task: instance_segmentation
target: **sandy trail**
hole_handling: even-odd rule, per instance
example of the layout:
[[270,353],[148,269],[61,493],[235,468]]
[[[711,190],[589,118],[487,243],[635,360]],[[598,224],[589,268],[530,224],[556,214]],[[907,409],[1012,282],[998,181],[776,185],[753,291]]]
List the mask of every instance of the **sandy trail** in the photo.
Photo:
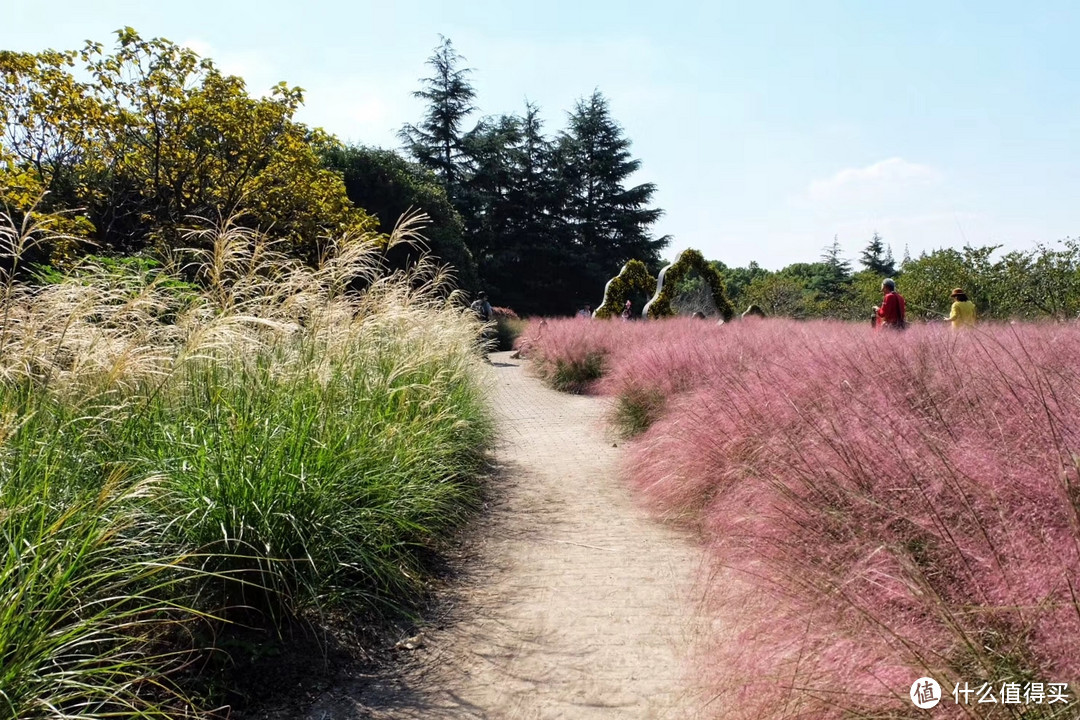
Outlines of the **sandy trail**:
[[312,720],[355,718],[630,719],[704,718],[702,692],[695,686],[690,661],[702,624],[698,611],[702,555],[687,538],[647,517],[617,477],[618,450],[602,428],[603,399],[558,394],[526,374],[521,364],[503,353],[493,355],[493,397],[500,436],[495,458],[502,469],[496,499],[476,547],[476,555],[459,587],[451,589],[452,618],[441,627],[425,630],[420,645],[393,676],[365,680],[352,691],[345,687],[325,694],[304,715]]

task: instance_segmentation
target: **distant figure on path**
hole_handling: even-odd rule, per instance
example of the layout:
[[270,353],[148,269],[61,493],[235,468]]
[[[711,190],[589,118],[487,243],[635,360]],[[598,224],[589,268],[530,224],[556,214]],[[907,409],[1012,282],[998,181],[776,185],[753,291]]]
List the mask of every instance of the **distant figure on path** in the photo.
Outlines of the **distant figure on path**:
[[955,288],[950,295],[953,301],[950,314],[948,317],[953,329],[969,326],[973,326],[976,322],[976,309],[974,303],[969,300],[965,292],[960,288]]
[[906,304],[904,299],[896,290],[895,281],[890,278],[883,281],[881,289],[884,294],[883,301],[880,306],[874,306],[875,315],[878,321],[877,328],[882,329],[902,330],[906,328]]
[[629,321],[631,317],[631,311],[632,305],[630,300],[627,300],[625,304],[624,308],[621,314],[622,321]]
[[484,322],[488,322],[493,319],[493,310],[487,298],[485,291],[478,292],[475,301],[470,305],[470,309],[476,314],[477,318]]
[[581,318],[591,318],[592,314],[591,306],[587,305],[581,309],[577,312],[576,317]]
[[741,318],[745,320],[755,318],[765,318],[766,314],[762,308],[755,304],[751,304],[743,314],[742,312]]
[[[486,324],[491,322],[494,318],[493,309],[487,298],[486,292],[480,290],[470,308],[475,314],[477,318]],[[481,347],[484,360],[490,362],[488,352],[496,336],[494,329],[489,325],[485,325],[481,334]]]

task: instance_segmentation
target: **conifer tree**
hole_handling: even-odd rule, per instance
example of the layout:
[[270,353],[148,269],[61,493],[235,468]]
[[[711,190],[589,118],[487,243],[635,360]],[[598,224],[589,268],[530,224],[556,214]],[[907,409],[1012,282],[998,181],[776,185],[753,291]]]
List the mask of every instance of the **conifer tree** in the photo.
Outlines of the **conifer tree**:
[[895,266],[891,249],[886,247],[879,234],[875,232],[871,240],[861,254],[860,259],[861,264],[868,270],[883,277],[888,277],[895,274]]
[[841,257],[841,249],[838,239],[835,235],[833,243],[825,248],[821,257],[821,261],[818,265],[819,271],[814,274],[810,283],[810,287],[817,292],[821,299],[828,303],[834,303],[842,297],[849,287],[852,275],[851,262]]
[[664,211],[648,206],[657,187],[650,182],[628,187],[627,182],[642,164],[630,154],[630,141],[611,115],[608,102],[598,90],[590,97],[579,100],[569,118],[568,127],[559,137],[557,157],[561,167],[560,180],[561,219],[565,225],[567,257],[574,257],[572,265],[564,268],[567,281],[565,302],[568,310],[593,298],[598,290],[628,260],[637,259],[655,267],[659,262],[659,253],[669,243],[670,237],[653,238],[649,230]]
[[419,125],[407,124],[399,133],[407,151],[424,167],[435,172],[451,200],[456,204],[459,199],[462,180],[466,173],[465,164],[467,160],[463,147],[464,134],[462,128],[464,121],[474,110],[475,91],[468,79],[471,69],[459,67],[464,58],[456,52],[448,38],[441,36],[441,43],[427,63],[434,71],[433,76],[422,79],[424,88],[412,94],[428,103],[424,118]]
[[466,224],[466,236],[471,249],[483,268],[490,268],[494,257],[514,233],[514,212],[508,196],[520,182],[517,158],[521,137],[521,119],[513,115],[503,115],[495,118],[485,118],[465,136],[462,145],[469,162],[470,174],[462,179],[458,200],[458,204]]
[[545,136],[539,108],[527,101],[524,114],[518,119],[516,140],[507,153],[513,180],[505,195],[499,199],[505,221],[505,232],[494,244],[485,269],[488,276],[492,278],[492,288],[507,304],[523,313],[538,314],[551,311],[550,298],[559,296],[561,281],[559,275],[560,253],[567,250],[560,245],[555,212],[557,192],[552,142]]

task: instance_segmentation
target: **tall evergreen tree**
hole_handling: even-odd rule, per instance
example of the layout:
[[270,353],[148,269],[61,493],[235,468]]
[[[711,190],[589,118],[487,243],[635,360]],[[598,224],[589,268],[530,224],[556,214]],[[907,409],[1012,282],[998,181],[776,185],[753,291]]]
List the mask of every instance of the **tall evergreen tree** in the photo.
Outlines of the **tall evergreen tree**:
[[529,239],[529,245],[541,244],[542,239],[551,239],[555,230],[555,219],[554,210],[557,200],[553,143],[543,134],[543,122],[540,117],[538,106],[526,101],[525,115],[521,118],[520,133],[520,144],[515,155],[517,183],[510,196],[515,208],[515,229]]
[[433,76],[422,79],[423,89],[413,93],[414,97],[425,100],[429,105],[419,126],[406,124],[399,133],[407,151],[424,167],[435,172],[451,200],[456,204],[459,198],[466,157],[463,147],[463,122],[475,109],[473,102],[476,93],[467,78],[472,69],[459,67],[464,58],[456,53],[449,38],[441,37],[441,43],[427,63],[434,71]]
[[875,232],[871,240],[861,254],[860,259],[861,264],[868,270],[883,277],[888,277],[895,274],[895,266],[891,249],[886,247],[879,234]]
[[475,257],[479,260],[484,276],[489,276],[493,258],[514,233],[513,211],[509,199],[510,194],[520,181],[517,158],[521,137],[521,119],[513,115],[504,115],[497,117],[484,119],[463,139],[463,148],[468,158],[471,172],[462,182],[458,203],[466,223],[466,237]]
[[507,192],[498,199],[504,224],[504,233],[492,242],[485,266],[485,275],[490,278],[491,292],[522,313],[539,314],[552,311],[551,298],[559,294],[559,247],[554,210],[556,199],[552,142],[544,135],[539,108],[527,101],[524,114],[517,119],[516,133],[506,155],[512,180]]
[[648,206],[656,189],[653,183],[626,187],[627,180],[640,168],[640,160],[632,158],[629,150],[631,143],[612,116],[607,101],[598,90],[588,98],[579,100],[569,118],[568,127],[559,138],[557,155],[560,166],[562,213],[568,241],[563,254],[569,260],[562,276],[567,280],[560,303],[565,310],[595,299],[605,283],[627,260],[637,259],[654,266],[659,263],[659,253],[669,243],[670,237],[655,238],[648,232],[664,211]]
[[821,257],[822,273],[814,279],[812,286],[825,300],[835,300],[844,294],[851,279],[851,273],[852,269],[850,261],[841,257],[841,249],[838,239],[835,235],[833,243],[825,248]]

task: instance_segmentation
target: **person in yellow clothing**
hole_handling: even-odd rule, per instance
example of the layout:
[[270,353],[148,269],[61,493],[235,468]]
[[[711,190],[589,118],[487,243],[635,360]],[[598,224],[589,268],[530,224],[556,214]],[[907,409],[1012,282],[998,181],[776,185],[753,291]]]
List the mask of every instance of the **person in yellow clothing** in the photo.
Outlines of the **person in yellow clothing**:
[[960,288],[957,288],[952,291],[951,296],[954,301],[952,305],[950,314],[948,318],[954,329],[961,327],[974,325],[976,321],[976,311],[974,303],[968,300],[966,293]]

